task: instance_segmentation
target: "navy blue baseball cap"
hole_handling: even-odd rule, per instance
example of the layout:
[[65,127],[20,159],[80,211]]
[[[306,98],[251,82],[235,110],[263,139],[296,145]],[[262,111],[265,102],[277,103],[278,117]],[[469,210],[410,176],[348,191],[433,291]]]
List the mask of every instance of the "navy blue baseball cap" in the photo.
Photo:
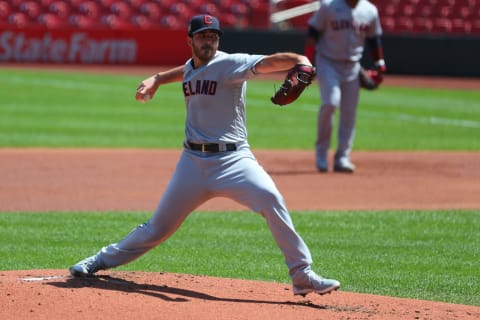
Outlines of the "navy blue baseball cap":
[[193,34],[207,30],[211,30],[217,32],[220,36],[224,33],[223,32],[220,28],[220,24],[217,18],[214,17],[210,15],[197,15],[192,18],[189,24],[188,29],[188,34],[189,36],[193,36]]

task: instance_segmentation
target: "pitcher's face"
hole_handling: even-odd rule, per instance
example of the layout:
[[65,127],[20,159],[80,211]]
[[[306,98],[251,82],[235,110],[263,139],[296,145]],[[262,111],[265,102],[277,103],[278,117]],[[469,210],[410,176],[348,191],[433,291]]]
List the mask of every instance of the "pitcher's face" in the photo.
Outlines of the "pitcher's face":
[[205,63],[211,60],[214,56],[217,50],[219,45],[219,41],[220,37],[217,32],[213,31],[205,30],[207,31],[200,32],[193,35],[190,39],[190,43],[192,50],[193,55],[201,61]]

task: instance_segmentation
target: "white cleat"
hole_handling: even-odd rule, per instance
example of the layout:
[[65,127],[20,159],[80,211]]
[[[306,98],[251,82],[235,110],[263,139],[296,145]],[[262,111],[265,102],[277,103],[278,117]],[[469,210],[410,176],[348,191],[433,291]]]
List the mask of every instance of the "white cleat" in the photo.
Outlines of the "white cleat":
[[353,173],[355,170],[355,166],[348,157],[342,157],[340,158],[335,160],[334,167],[334,171],[336,172]]
[[81,261],[69,268],[70,274],[75,277],[90,277],[95,275],[93,274],[100,270],[104,269],[99,262],[96,255],[89,257]]
[[305,296],[309,293],[313,292],[322,295],[329,293],[336,290],[340,287],[340,282],[336,280],[323,278],[318,275],[310,270],[304,273],[297,275],[293,278],[293,294]]

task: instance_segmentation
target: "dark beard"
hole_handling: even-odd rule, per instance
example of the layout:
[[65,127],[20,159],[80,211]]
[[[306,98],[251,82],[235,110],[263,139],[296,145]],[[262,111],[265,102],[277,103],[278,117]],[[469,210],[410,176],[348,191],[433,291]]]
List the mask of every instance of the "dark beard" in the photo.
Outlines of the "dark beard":
[[215,54],[215,50],[212,46],[208,45],[204,45],[200,48],[194,48],[194,52],[197,58],[203,62],[204,63],[205,63],[211,60]]

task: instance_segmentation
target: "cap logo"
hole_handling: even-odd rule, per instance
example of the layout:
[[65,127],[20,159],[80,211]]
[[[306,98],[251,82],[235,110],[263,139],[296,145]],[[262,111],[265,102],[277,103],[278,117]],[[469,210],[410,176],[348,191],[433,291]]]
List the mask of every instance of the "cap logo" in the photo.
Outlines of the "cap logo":
[[213,22],[213,17],[209,15],[205,15],[204,18],[204,24],[207,25],[211,25]]

